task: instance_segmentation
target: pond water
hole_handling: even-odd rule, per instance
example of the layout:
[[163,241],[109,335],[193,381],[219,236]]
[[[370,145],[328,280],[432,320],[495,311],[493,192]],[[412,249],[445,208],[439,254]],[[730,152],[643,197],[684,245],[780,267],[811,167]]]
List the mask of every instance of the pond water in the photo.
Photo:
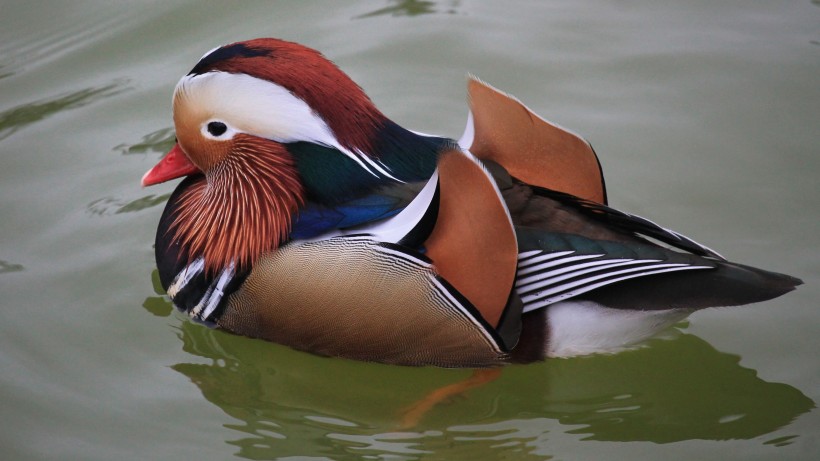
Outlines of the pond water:
[[[348,2],[3,2],[0,18],[0,458],[9,460],[278,459],[628,459],[820,459],[820,370],[819,350],[820,208],[820,5],[810,0],[659,2],[649,1],[368,1]],[[174,184],[141,190],[138,180],[173,143],[170,100],[175,83],[205,52],[219,44],[261,36],[278,36],[320,49],[349,73],[393,120],[418,131],[460,136],[466,114],[465,77],[469,72],[519,97],[538,113],[584,135],[595,146],[603,164],[612,205],[692,236],[734,260],[800,276],[807,284],[777,300],[746,307],[703,311],[643,347],[618,354],[559,360],[504,368],[497,379],[437,405],[415,419],[408,410],[435,389],[467,379],[472,371],[398,367],[323,358],[205,328],[177,313],[158,288],[152,245],[161,209]]]

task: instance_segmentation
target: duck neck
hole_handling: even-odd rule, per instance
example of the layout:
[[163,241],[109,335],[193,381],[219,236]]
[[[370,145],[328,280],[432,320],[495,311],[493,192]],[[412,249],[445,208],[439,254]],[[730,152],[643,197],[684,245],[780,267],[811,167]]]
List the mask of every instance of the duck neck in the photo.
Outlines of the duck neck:
[[352,149],[352,153],[346,154],[335,148],[308,142],[297,142],[286,145],[294,158],[305,188],[307,200],[330,205],[342,203],[372,193],[382,187],[393,184],[415,182],[428,180],[435,170],[439,154],[443,151],[456,145],[456,141],[446,138],[422,135],[408,130],[387,119],[377,128],[368,148]]
[[457,145],[456,141],[448,138],[419,134],[406,129],[388,119],[380,130],[378,138],[374,144],[375,156],[392,171],[399,180],[406,182],[425,180],[430,178],[436,167],[440,153]]

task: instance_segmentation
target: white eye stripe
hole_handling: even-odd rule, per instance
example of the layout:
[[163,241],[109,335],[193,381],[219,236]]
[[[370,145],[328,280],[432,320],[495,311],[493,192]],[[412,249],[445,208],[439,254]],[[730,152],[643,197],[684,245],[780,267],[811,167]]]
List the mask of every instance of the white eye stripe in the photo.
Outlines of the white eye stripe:
[[[200,128],[203,136],[213,140],[228,140],[237,133],[245,133],[283,143],[305,141],[335,148],[354,161],[364,170],[373,176],[389,178],[401,182],[390,171],[389,167],[357,149],[349,149],[341,144],[327,124],[307,103],[276,83],[247,75],[222,72],[208,72],[203,74],[187,75],[180,80],[175,91],[175,100],[182,101],[181,107],[174,109],[183,111],[198,119],[209,118]],[[222,136],[215,136],[208,131],[207,124],[212,121],[224,122],[229,129]]]
[[339,143],[325,122],[317,116],[311,107],[281,86],[271,82],[244,74],[233,74],[222,72],[208,72],[204,74],[184,76],[178,84],[176,91],[184,101],[184,110],[192,113],[205,115],[209,119],[222,121],[236,132],[241,132],[281,142],[309,141],[336,147]]

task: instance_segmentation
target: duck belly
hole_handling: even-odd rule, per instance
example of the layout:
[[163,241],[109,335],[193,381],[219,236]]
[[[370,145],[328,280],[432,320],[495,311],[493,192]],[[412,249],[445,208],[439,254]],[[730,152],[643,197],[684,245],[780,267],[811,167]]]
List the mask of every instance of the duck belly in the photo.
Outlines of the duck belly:
[[695,309],[637,310],[630,310],[610,308],[592,301],[563,301],[548,306],[546,316],[548,339],[544,353],[548,357],[567,357],[597,353],[612,353],[633,346],[654,336],[690,315]]

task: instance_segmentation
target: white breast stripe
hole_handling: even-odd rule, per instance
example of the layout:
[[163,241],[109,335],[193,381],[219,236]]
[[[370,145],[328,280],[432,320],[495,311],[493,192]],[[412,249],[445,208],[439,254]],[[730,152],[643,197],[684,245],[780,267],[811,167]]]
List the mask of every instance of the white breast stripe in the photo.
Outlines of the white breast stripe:
[[222,299],[224,295],[224,289],[233,277],[234,273],[234,264],[230,262],[229,267],[222,271],[215,287],[209,298],[204,310],[201,315],[201,319],[207,321]]
[[196,319],[201,320],[202,318],[200,314],[208,300],[210,299],[212,291],[213,291],[213,287],[209,287],[202,297],[197,305],[193,308],[187,312],[190,317]]
[[168,296],[173,299],[191,280],[192,278],[201,273],[204,267],[204,258],[199,257],[177,274],[167,291]]

